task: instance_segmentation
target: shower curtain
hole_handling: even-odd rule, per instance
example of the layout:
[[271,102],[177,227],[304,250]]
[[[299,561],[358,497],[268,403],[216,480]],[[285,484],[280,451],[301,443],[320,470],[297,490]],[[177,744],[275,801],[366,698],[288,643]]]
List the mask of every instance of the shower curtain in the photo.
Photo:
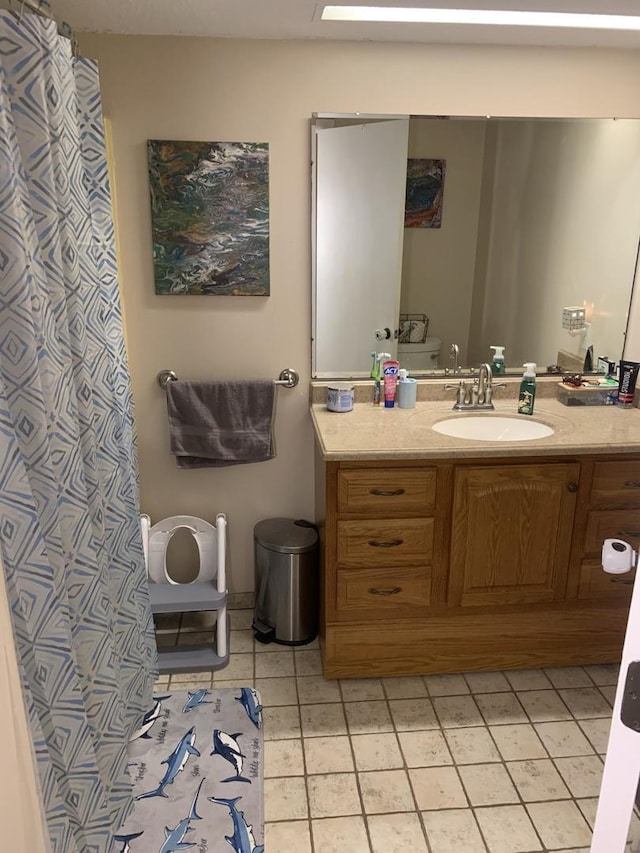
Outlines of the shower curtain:
[[123,341],[98,76],[94,62],[73,57],[69,41],[58,35],[55,23],[34,15],[4,12],[0,13],[0,543],[24,693],[51,846],[56,853],[85,853],[111,850],[111,834],[123,823],[133,805],[125,752],[129,737],[150,705],[156,658],[140,531],[134,431],[129,377]]

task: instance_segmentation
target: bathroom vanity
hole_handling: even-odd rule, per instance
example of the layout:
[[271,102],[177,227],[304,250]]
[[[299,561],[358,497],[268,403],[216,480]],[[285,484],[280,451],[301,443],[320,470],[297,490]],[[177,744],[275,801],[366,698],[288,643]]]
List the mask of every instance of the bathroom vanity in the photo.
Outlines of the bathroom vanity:
[[[569,409],[553,399],[536,400],[536,419],[555,429],[551,436],[538,440],[507,442],[456,439],[433,431],[433,424],[451,415],[451,402],[419,403],[414,410],[383,410],[361,403],[349,414],[332,414],[320,403],[311,406],[316,442],[316,504],[322,544],[322,625],[324,673],[326,677],[358,677],[609,662],[620,659],[633,577],[606,575],[600,565],[602,539],[616,536],[640,545],[640,411],[610,407]],[[496,403],[496,415],[514,413],[514,400]]]

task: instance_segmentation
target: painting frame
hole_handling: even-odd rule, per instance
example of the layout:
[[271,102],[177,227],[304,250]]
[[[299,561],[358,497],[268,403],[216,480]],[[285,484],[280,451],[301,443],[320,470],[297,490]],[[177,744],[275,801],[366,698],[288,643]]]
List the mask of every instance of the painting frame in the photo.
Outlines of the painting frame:
[[442,224],[442,217],[444,186],[446,170],[446,160],[439,158],[409,158],[407,162],[407,178],[404,228],[440,228]]
[[148,139],[147,143],[155,294],[160,295],[209,295],[270,296],[269,143],[226,142]]

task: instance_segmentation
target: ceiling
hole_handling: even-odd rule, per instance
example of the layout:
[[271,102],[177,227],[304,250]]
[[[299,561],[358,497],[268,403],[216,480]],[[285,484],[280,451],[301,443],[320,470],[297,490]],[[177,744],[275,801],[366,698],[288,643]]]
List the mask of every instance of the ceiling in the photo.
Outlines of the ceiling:
[[[58,21],[65,20],[78,32],[89,31],[124,34],[171,35],[272,39],[317,39],[436,43],[591,46],[640,49],[640,33],[581,30],[553,30],[542,28],[328,22],[318,20],[325,3],[307,0],[52,0],[53,13]],[[555,11],[618,14],[639,14],[640,10],[638,0],[504,0],[391,0],[331,0],[331,2],[353,5],[430,6],[441,8],[477,8],[537,11]]]

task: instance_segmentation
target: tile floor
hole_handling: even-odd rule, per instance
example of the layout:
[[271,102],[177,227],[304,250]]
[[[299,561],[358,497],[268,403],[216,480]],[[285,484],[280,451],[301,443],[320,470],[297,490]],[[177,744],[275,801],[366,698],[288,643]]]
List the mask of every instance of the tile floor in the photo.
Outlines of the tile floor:
[[[231,611],[231,657],[228,667],[213,674],[172,675],[171,682],[203,686],[254,686],[260,691],[264,708],[266,853],[528,853],[534,851],[588,853],[618,672],[614,665],[373,679],[331,681],[323,679],[318,641],[299,649],[255,644],[251,630],[252,610]],[[212,613],[157,617],[158,644],[165,646],[210,639]],[[634,816],[628,849],[640,852],[640,821]],[[163,676],[158,686],[168,686],[170,676]]]

